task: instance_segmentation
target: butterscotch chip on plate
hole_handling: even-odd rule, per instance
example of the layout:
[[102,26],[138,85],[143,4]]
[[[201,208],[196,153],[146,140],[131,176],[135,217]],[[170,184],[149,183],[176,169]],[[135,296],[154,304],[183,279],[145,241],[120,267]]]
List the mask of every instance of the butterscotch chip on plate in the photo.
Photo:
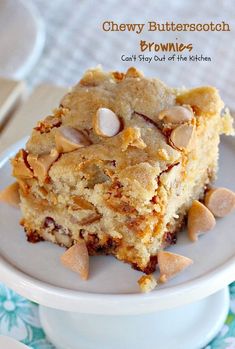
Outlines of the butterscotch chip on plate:
[[68,249],[61,257],[61,261],[64,266],[79,274],[83,280],[87,280],[88,279],[89,269],[89,257],[86,245],[84,241],[80,241],[82,242],[78,242]]
[[19,184],[18,182],[14,182],[3,190],[1,191],[0,192],[0,202],[4,202],[10,204],[10,205],[15,207],[19,207],[20,200],[19,189]]
[[[49,127],[33,130],[25,148],[13,160],[13,174],[19,182],[25,180],[26,190],[20,190],[20,197],[24,228],[28,237],[33,231],[39,237],[61,245],[71,246],[82,240],[86,244],[89,255],[109,254],[150,275],[156,269],[158,252],[168,245],[176,242],[177,235],[194,200],[202,199],[206,189],[216,177],[220,135],[225,129],[222,113],[223,103],[216,88],[208,86],[189,90],[172,89],[156,78],[147,78],[135,69],[130,69],[126,72],[104,72],[101,68],[88,70],[79,83],[64,96],[59,106],[50,117],[50,122],[56,118],[60,119]],[[55,148],[59,156],[52,159],[51,155]],[[192,235],[196,236],[200,230],[194,226]],[[49,119],[40,122],[47,126]],[[53,223],[48,226],[48,216]],[[226,124],[230,117],[226,115]],[[196,220],[194,213],[194,225]]]
[[215,219],[213,215],[208,208],[201,203],[199,201],[195,200],[189,210],[188,215],[188,225],[187,223],[188,230],[188,234],[189,238],[193,241],[195,241],[198,239],[198,235],[206,232],[214,228],[214,227],[216,223]]
[[215,189],[211,189],[206,193],[205,198],[205,204],[215,217],[224,217],[235,209],[235,193],[228,189],[224,188],[213,188]]
[[158,264],[160,272],[159,282],[163,283],[168,281],[168,280],[176,275],[192,264],[193,262],[190,258],[177,254],[165,251],[159,251],[158,254]]

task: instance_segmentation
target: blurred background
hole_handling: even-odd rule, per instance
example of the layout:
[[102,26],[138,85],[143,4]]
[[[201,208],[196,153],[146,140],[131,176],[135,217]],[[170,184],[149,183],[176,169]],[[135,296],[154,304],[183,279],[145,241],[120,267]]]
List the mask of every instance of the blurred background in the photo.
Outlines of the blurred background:
[[[46,82],[67,86],[76,83],[87,68],[101,64],[106,70],[124,70],[134,63],[120,61],[121,55],[140,54],[139,45],[139,39],[150,41],[161,42],[176,42],[193,43],[194,48],[191,53],[211,57],[212,62],[137,62],[133,64],[139,67],[146,75],[159,77],[168,84],[174,86],[193,86],[205,84],[211,84],[219,88],[226,103],[230,108],[235,109],[235,66],[234,62],[235,52],[234,28],[235,20],[235,0],[147,0],[143,1],[127,0],[105,0],[101,1],[87,0],[31,0],[0,0],[0,23],[4,24],[4,35],[5,41],[1,40],[2,49],[0,61],[0,75],[7,71],[6,67],[2,70],[3,51],[6,52],[5,60],[10,68],[10,74],[26,79],[31,87]],[[104,32],[101,27],[104,20],[111,20],[118,23],[142,23],[153,20],[162,23],[167,20],[179,23],[203,23],[224,21],[229,23],[231,32],[145,32],[140,35],[127,32]],[[17,60],[20,56],[20,50],[27,44],[21,61],[31,53],[31,57],[23,69],[14,72],[14,64],[17,65]],[[33,20],[25,19],[18,9],[20,4],[32,10]],[[12,13],[7,21],[3,14],[7,7]],[[5,44],[13,55],[10,59],[4,46]],[[9,47],[12,40],[14,48]]]

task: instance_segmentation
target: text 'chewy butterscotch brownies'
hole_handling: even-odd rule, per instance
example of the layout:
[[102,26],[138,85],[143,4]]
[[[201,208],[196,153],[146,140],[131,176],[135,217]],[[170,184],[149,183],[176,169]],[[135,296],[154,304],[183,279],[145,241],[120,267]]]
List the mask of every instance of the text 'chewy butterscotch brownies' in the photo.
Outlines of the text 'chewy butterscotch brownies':
[[20,150],[13,160],[13,175],[17,178],[20,188],[21,209],[23,214],[22,222],[29,241],[35,242],[43,239],[68,247],[80,241],[85,241],[89,254],[111,254],[145,272],[150,274],[156,267],[158,250],[176,242],[176,236],[193,201],[202,198],[205,190],[215,177],[217,169],[219,137],[221,133],[229,134],[232,129],[230,117],[220,115],[223,105],[217,90],[212,87],[201,87],[188,90],[180,90],[169,88],[157,79],[146,78],[134,68],[130,68],[126,73],[105,73],[100,69],[88,70],[82,79],[62,100],[60,106],[51,115],[40,121],[33,131],[25,149]]

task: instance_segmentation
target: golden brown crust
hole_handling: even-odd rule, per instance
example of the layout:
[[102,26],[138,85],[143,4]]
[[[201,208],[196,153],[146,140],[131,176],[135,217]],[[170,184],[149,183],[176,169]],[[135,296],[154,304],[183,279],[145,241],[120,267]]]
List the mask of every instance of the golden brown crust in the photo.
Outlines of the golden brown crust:
[[207,86],[203,87],[200,87],[189,90],[186,91],[179,94],[176,99],[177,103],[190,105],[196,114],[197,115],[201,115],[199,114],[203,113],[207,115],[212,115],[218,112],[219,111],[221,111],[224,105],[220,97],[217,89],[211,86]]

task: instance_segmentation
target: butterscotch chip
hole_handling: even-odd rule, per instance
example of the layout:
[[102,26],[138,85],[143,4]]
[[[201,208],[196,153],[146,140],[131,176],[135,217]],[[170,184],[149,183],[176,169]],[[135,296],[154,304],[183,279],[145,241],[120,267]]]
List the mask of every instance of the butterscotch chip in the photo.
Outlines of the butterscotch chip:
[[87,280],[88,279],[89,269],[89,257],[88,252],[85,241],[81,241],[79,242],[78,242],[67,250],[61,257],[61,261],[64,266],[79,274],[83,280]]
[[198,201],[196,199],[189,210],[188,215],[188,221],[187,225],[188,229],[188,234],[189,238],[193,241],[196,241],[198,238],[198,234],[204,233],[209,230],[213,229],[216,223],[215,219],[213,215],[208,208]]
[[186,122],[189,122],[193,117],[194,115],[192,110],[190,106],[175,106],[164,110],[159,113],[159,120],[163,120],[165,124],[166,123],[179,124]]
[[158,255],[158,264],[160,272],[160,274],[159,281],[163,283],[167,281],[171,278],[178,274],[179,272],[183,271],[186,267],[190,266],[193,262],[190,258],[177,254],[165,251],[159,251],[157,257]]
[[134,67],[130,67],[127,71],[126,73],[126,77],[128,77],[139,78],[144,76],[142,72],[138,70]]
[[114,136],[119,133],[119,132],[121,128],[121,123],[119,117],[111,110],[107,108],[99,108],[93,118],[93,126],[96,133],[100,136],[106,137],[110,137]]
[[123,131],[121,135],[122,137],[122,142],[121,149],[122,151],[126,151],[129,145],[140,149],[143,149],[147,146],[141,137],[141,134],[140,129],[136,127],[132,128],[133,127],[129,127],[124,130]]
[[177,127],[171,132],[170,139],[169,139],[171,144],[176,148],[180,150],[187,149],[189,150],[192,146],[194,137],[195,130],[195,126],[193,125],[184,124]]
[[138,281],[138,283],[142,292],[145,293],[152,291],[157,285],[157,281],[156,280],[153,276],[154,275],[143,275]]
[[28,195],[30,191],[30,187],[29,186],[26,182],[26,181],[22,179],[18,179],[19,188],[21,193],[21,195],[26,196]]
[[63,126],[59,128],[58,128],[56,133],[55,134],[55,139],[56,147],[59,153],[65,153],[70,152],[85,146],[90,146],[91,142],[85,134],[79,130],[69,126]]
[[19,184],[16,182],[15,182],[8,186],[0,192],[0,202],[4,202],[11,205],[15,207],[19,207],[20,200],[19,191]]
[[235,193],[228,189],[224,188],[215,188],[208,191],[205,196],[205,204],[209,210],[213,213],[214,216],[219,217],[223,217],[230,213],[235,207]]
[[59,155],[59,154],[56,149],[52,149],[50,153],[51,154],[36,155],[38,154],[29,154],[27,158],[27,160],[33,171],[35,177],[37,177],[41,183],[45,182],[46,179],[48,175],[48,172],[52,164],[58,159]]
[[21,149],[12,161],[13,169],[13,176],[24,179],[33,178],[33,173],[31,170],[27,161],[27,154],[25,150]]

